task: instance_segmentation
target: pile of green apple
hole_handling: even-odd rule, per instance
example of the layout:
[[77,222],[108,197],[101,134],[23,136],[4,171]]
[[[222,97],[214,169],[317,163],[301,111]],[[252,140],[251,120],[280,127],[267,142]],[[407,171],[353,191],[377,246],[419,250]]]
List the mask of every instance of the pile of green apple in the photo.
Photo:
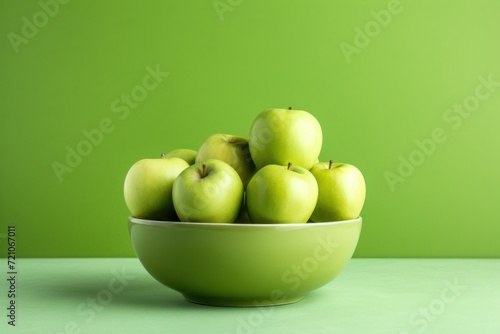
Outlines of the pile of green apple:
[[362,173],[353,165],[335,162],[318,162],[322,144],[322,132],[320,124],[313,115],[305,111],[289,109],[268,109],[259,114],[252,125],[248,139],[233,135],[215,134],[207,138],[197,151],[188,149],[177,149],[156,159],[144,159],[135,163],[127,173],[124,186],[125,201],[133,217],[142,219],[187,222],[275,224],[340,221],[357,218],[363,207],[366,191],[365,183]]

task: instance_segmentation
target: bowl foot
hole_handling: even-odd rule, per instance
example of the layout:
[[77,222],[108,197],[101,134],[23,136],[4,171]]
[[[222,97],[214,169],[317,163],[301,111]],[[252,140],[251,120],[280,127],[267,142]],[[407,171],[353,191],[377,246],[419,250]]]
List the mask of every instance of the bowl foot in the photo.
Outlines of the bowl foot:
[[303,299],[303,296],[298,296],[292,297],[282,298],[278,301],[274,302],[270,300],[265,300],[263,301],[258,299],[224,298],[203,297],[187,295],[184,295],[184,298],[189,302],[208,306],[231,307],[265,307],[285,305],[295,303]]

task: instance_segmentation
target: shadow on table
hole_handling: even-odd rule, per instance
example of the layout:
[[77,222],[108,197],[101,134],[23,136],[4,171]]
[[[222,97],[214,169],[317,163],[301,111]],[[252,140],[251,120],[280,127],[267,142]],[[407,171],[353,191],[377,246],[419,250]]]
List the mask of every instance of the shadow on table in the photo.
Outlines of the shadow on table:
[[[79,278],[61,281],[50,281],[40,282],[37,287],[31,287],[30,292],[24,289],[26,294],[36,294],[47,300],[59,301],[77,307],[81,304],[83,310],[93,308],[97,310],[110,307],[114,309],[138,307],[144,310],[159,310],[163,309],[170,310],[197,309],[214,310],[222,308],[189,302],[179,293],[162,285],[146,273],[142,275],[137,275],[131,280],[120,286],[117,281],[109,277]],[[315,302],[316,298],[321,298],[323,294],[313,291],[303,300],[297,303],[305,307]],[[295,308],[296,304],[290,304],[287,308]],[[237,310],[242,308],[227,308]]]
[[[171,309],[180,310],[185,309],[214,310],[220,308],[187,302],[181,294],[159,283],[144,270],[128,263],[122,266],[117,266],[115,262],[110,261],[108,269],[95,270],[87,268],[79,270],[70,269],[62,276],[60,268],[45,272],[43,276],[38,278],[32,277],[31,282],[23,287],[24,294],[36,296],[46,300],[61,302],[66,305],[72,305],[76,308],[80,307],[84,310],[90,308],[97,310],[110,307],[114,309],[136,307],[153,310]],[[323,297],[322,293],[316,294],[314,290],[299,304],[306,307],[317,298]]]
[[28,291],[24,288],[26,294],[35,294],[48,300],[58,300],[67,303],[71,303],[75,305],[86,304],[85,306],[97,308],[109,305],[113,307],[129,307],[133,306],[137,307],[154,309],[159,308],[173,308],[177,309],[188,308],[201,308],[206,306],[191,303],[185,300],[181,294],[162,285],[146,273],[142,275],[136,275],[128,280],[126,275],[118,275],[107,277],[95,277],[91,278],[87,277],[73,277],[63,280],[54,280],[39,282]]

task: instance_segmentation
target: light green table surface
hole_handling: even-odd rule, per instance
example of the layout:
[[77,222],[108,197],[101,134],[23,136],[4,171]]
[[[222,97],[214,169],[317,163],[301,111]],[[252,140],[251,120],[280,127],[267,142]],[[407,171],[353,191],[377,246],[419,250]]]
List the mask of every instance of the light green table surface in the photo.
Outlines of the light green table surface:
[[500,260],[424,259],[353,259],[341,274],[331,283],[311,293],[299,303],[282,306],[263,308],[232,308],[201,306],[184,301],[180,294],[157,283],[143,268],[137,259],[17,259],[17,271],[16,328],[7,324],[6,309],[8,305],[6,280],[2,278],[0,333],[182,333],[256,333],[260,334],[283,333],[292,334],[355,333],[500,333]]

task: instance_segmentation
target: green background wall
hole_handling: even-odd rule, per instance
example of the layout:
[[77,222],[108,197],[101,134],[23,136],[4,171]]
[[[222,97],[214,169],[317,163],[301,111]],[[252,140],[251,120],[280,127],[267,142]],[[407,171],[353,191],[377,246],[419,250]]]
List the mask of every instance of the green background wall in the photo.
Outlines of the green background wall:
[[[312,112],[322,124],[325,139],[320,159],[353,163],[364,173],[368,188],[362,235],[355,257],[499,257],[500,221],[496,213],[500,197],[499,157],[500,87],[500,2],[496,1],[305,1],[290,0],[256,1],[73,1],[55,6],[53,1],[0,1],[0,9],[0,225],[2,257],[6,256],[5,235],[9,224],[16,225],[19,257],[81,257],[134,256],[128,237],[127,212],[122,193],[123,180],[129,167],[137,160],[177,148],[197,148],[208,135],[221,132],[247,136],[254,117],[265,108],[290,106]],[[66,165],[67,148],[92,151],[58,179],[53,167],[54,161]],[[101,126],[106,132],[89,147],[84,145],[85,133]],[[161,71],[158,81],[145,81],[150,90],[140,88],[149,71]],[[128,106],[122,98],[133,93]]]

